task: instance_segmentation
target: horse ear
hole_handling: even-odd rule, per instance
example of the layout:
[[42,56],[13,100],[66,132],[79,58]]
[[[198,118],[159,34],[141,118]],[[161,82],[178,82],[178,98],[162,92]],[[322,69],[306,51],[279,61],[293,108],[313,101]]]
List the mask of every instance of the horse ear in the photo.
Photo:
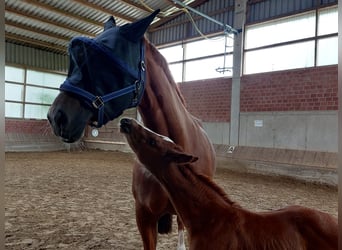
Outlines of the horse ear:
[[111,16],[111,18],[110,16],[108,20],[104,25],[104,31],[105,31],[110,28],[112,28],[116,26],[116,24],[115,20],[113,16]]
[[198,160],[198,157],[195,157],[191,155],[186,154],[180,151],[173,150],[171,151],[167,151],[165,156],[168,161],[177,163],[178,164],[188,164],[194,162]]
[[158,9],[148,16],[144,18],[133,23],[124,25],[125,26],[120,27],[120,31],[123,36],[127,39],[131,41],[136,42],[140,39],[142,38],[148,27],[151,23],[160,10]]

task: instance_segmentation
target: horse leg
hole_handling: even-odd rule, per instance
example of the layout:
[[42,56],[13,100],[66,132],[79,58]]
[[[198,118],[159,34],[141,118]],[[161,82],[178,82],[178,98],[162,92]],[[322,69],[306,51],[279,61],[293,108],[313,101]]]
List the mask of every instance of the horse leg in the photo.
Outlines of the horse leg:
[[184,233],[184,227],[183,223],[180,218],[181,217],[177,216],[178,232],[178,239],[177,250],[186,250],[185,244]]
[[154,216],[149,212],[143,208],[141,207],[136,207],[136,220],[139,231],[142,238],[144,250],[154,250],[156,249],[157,241],[157,218]]

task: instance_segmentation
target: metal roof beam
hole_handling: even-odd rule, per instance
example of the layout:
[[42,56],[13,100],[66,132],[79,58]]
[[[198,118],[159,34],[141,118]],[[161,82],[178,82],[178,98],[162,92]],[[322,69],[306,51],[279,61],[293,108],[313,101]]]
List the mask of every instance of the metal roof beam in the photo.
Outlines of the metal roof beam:
[[131,1],[127,0],[117,0],[125,4],[138,10],[139,11],[143,11],[147,13],[151,13],[150,9],[143,5],[139,5]]
[[114,11],[95,4],[94,3],[83,0],[73,0],[73,1],[85,6],[89,7],[90,8],[95,9],[102,12],[107,14],[116,18],[118,18],[124,21],[125,22],[131,22],[129,23],[136,21],[136,20],[127,16],[126,16]]
[[[182,14],[184,14],[184,10],[183,12],[180,8],[179,10],[171,14],[170,16],[164,17],[160,20],[156,22],[151,25],[150,26],[150,31],[152,32],[159,27],[166,23]],[[209,0],[197,0],[189,4],[189,6],[194,8],[208,1]],[[177,5],[172,1],[174,0],[166,0],[171,3],[174,7],[175,6]]]
[[14,21],[9,20],[5,20],[5,25],[11,26],[28,31],[29,31],[43,35],[44,35],[55,38],[61,40],[69,41],[73,38],[71,36],[67,36],[54,33],[37,28],[35,28],[23,23],[19,23]]
[[209,20],[210,21],[215,23],[223,27],[225,32],[236,34],[240,33],[235,29],[228,25],[216,20],[209,16],[187,5],[186,5],[181,2],[177,0],[173,0],[173,2],[187,9],[188,9],[193,12]]
[[36,0],[28,0],[30,1],[25,0],[30,3],[29,4],[37,6],[39,8],[44,9],[51,12],[55,14],[60,14],[67,17],[78,20],[79,21],[86,22],[98,27],[103,27],[103,23],[102,22],[98,22],[86,17],[60,9],[56,7],[52,6],[48,4],[43,3]]
[[35,39],[30,38],[16,35],[8,32],[5,32],[5,36],[6,40],[17,42],[19,41],[24,44],[28,44],[32,45],[32,44],[44,50],[46,50],[46,48],[49,48],[50,50],[57,51],[62,54],[67,54],[66,47],[57,45],[49,42],[40,41]]
[[38,21],[62,28],[76,32],[82,35],[90,36],[91,37],[95,37],[96,35],[96,34],[81,30],[77,28],[59,23],[57,23],[46,18],[44,18],[34,15],[35,16],[31,15],[29,17],[27,13],[16,9],[12,7],[6,6],[5,5],[5,10],[12,13],[23,17],[32,19],[33,20]]

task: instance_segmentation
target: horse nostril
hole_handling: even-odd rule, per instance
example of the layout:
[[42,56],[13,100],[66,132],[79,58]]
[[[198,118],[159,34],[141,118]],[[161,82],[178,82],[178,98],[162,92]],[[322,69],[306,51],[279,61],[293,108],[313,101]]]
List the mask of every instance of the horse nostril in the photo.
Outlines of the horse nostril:
[[126,118],[122,118],[124,119],[121,119],[120,124],[121,132],[124,133],[130,133],[131,127],[131,120]]
[[63,124],[64,126],[67,122],[67,117],[63,111],[62,110],[58,110],[54,118],[54,120],[57,126],[58,125],[59,127],[63,127]]
[[131,120],[127,118],[122,118],[120,122],[122,123],[120,124],[126,124],[127,125],[131,124]]

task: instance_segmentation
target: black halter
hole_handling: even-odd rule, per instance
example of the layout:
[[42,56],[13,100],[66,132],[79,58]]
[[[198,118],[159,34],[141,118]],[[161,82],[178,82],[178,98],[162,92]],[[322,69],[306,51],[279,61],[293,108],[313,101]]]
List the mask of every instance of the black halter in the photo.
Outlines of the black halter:
[[[82,37],[76,37],[69,44],[78,43],[83,43],[100,55],[109,60],[116,69],[123,74],[131,77],[128,77],[135,80],[124,85],[128,85],[128,86],[110,93],[99,96],[89,92],[81,87],[79,87],[68,78],[64,82],[60,87],[60,90],[73,93],[77,96],[81,97],[85,104],[98,111],[98,119],[90,125],[100,128],[103,125],[105,104],[110,101],[117,98],[130,93],[134,93],[130,106],[125,108],[137,107],[142,97],[143,92],[144,92],[146,75],[144,57],[144,44],[142,38],[140,42],[140,60],[137,68],[133,68],[121,59],[115,56],[111,50],[102,44],[93,39]],[[72,53],[70,44],[69,49],[69,53]],[[117,117],[109,117],[111,120]],[[116,81],[111,84],[118,84]],[[83,84],[89,84],[88,82]]]

